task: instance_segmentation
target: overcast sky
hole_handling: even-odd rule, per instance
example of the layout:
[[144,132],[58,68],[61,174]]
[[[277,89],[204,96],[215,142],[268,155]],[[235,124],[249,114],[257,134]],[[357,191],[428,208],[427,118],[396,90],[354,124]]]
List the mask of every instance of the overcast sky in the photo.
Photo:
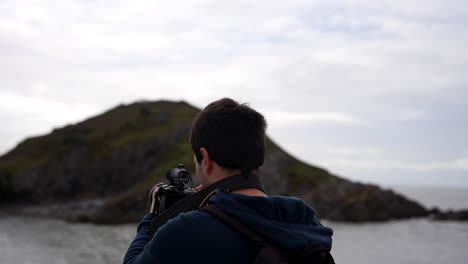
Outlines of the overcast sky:
[[144,99],[149,100],[165,99],[184,100],[200,108],[211,101],[226,96],[249,103],[265,115],[269,124],[268,133],[278,144],[301,160],[323,167],[336,174],[360,181],[389,185],[435,185],[468,187],[468,3],[464,1],[385,1],[364,0],[360,1],[205,1],[87,1],[0,1],[0,153],[5,153],[26,137],[48,133],[54,128],[77,122],[120,104]]

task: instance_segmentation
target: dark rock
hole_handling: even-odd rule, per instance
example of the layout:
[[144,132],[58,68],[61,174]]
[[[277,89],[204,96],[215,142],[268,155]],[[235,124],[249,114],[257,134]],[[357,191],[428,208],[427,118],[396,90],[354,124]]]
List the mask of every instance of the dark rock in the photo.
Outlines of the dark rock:
[[441,211],[437,209],[433,209],[429,211],[430,215],[430,218],[434,220],[447,221],[468,221],[468,209],[456,211],[452,210],[449,210],[445,212]]

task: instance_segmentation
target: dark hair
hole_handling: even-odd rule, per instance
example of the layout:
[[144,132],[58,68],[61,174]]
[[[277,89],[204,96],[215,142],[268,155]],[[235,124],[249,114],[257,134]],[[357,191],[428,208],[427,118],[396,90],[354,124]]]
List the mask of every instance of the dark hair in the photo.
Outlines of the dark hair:
[[190,138],[190,142],[194,153],[199,164],[203,158],[200,152],[200,148],[205,147],[211,159],[223,167],[233,169],[239,169],[246,172],[256,169],[263,165],[265,153],[265,138],[266,122],[264,117],[246,104],[240,104],[229,98],[224,98],[211,103],[198,114],[193,121]]

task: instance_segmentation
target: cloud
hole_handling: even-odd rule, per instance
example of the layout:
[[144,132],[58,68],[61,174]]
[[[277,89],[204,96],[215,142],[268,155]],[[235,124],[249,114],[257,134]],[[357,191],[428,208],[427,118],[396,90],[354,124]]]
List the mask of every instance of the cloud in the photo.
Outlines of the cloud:
[[368,157],[382,154],[382,150],[370,147],[362,147],[358,148],[339,146],[334,146],[326,145],[321,147],[315,148],[315,150],[322,153],[327,156],[333,156],[331,157],[342,156],[366,156]]
[[[255,108],[264,110],[275,137],[281,138],[282,145],[293,146],[292,153],[306,153],[318,141],[327,141],[329,148],[355,143],[359,149],[372,148],[384,153],[392,152],[398,135],[408,134],[408,128],[424,122],[424,128],[412,130],[412,140],[423,146],[446,141],[443,135],[454,135],[453,131],[466,131],[463,117],[456,123],[445,126],[447,120],[468,111],[465,100],[468,96],[468,53],[463,52],[468,44],[468,7],[465,1],[391,1],[387,0],[319,1],[294,0],[286,2],[254,1],[223,2],[206,0],[169,2],[157,1],[80,1],[43,2],[10,0],[2,2],[0,10],[0,101],[3,105],[0,122],[10,125],[0,131],[10,136],[0,139],[0,146],[11,146],[21,138],[97,113],[120,103],[143,99],[183,99],[201,108],[212,100],[227,96],[249,103]],[[444,150],[433,154],[433,160],[449,160],[466,149],[466,141],[461,132],[448,141]],[[427,155],[408,140],[400,150],[416,157]],[[296,140],[290,137],[291,131],[282,131],[292,124],[302,131]],[[398,162],[394,166],[410,168],[412,163]],[[382,158],[381,168],[391,164],[391,159]],[[437,166],[454,168],[463,166],[451,163]],[[317,158],[312,153],[302,159],[309,160]],[[315,140],[310,138],[315,133],[322,137]],[[430,131],[443,131],[433,136]],[[19,118],[30,121],[15,122]],[[418,133],[424,135],[414,139]]]
[[[0,154],[6,151],[27,137],[49,133],[54,128],[63,126],[67,124],[79,121],[96,114],[98,109],[90,105],[79,102],[64,103],[44,98],[22,96],[17,94],[0,91],[0,120],[2,120],[2,129],[0,129]],[[38,89],[44,89],[44,87],[39,86]]]
[[322,123],[351,124],[352,125],[359,124],[359,120],[355,117],[349,114],[337,112],[312,112],[308,113],[294,112],[263,110],[262,112],[266,117],[268,121],[277,125],[281,124],[284,125],[294,124],[294,123],[298,124],[311,123],[315,124]]
[[387,170],[385,171],[398,170],[413,172],[453,171],[459,171],[468,172],[468,157],[463,157],[458,159],[443,161],[417,162],[400,161],[398,160],[374,159],[333,159],[328,161],[327,164],[343,168],[344,167],[356,169]]
[[[9,112],[24,115],[30,117],[41,117],[46,116],[53,120],[58,120],[62,122],[69,122],[86,117],[97,110],[91,106],[78,102],[71,104],[56,101],[45,98],[31,97],[27,97],[11,93],[0,93],[0,108],[2,112]],[[36,89],[44,89],[44,86],[39,84]]]

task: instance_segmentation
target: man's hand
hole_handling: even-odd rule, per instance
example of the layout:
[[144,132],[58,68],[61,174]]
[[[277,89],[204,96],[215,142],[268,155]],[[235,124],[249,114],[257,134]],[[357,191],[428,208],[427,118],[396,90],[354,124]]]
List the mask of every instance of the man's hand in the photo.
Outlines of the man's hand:
[[158,212],[159,206],[159,202],[157,197],[157,193],[159,189],[165,183],[159,183],[155,185],[154,185],[151,190],[149,196],[150,203],[150,207],[149,212],[153,214],[155,214]]
[[[157,214],[159,209],[159,201],[157,197],[157,193],[161,186],[165,185],[165,183],[159,183],[155,185],[154,185],[151,190],[149,196],[149,201],[150,205],[149,212],[153,214]],[[200,183],[195,189],[197,192],[203,189],[203,187]]]

